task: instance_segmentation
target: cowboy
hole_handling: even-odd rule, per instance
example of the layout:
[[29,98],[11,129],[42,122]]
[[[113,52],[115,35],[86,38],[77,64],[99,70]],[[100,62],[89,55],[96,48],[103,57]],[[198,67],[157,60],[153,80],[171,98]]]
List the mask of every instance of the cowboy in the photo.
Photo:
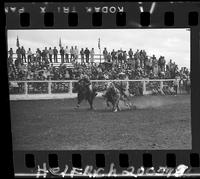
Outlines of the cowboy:
[[81,101],[85,99],[86,100],[88,101],[90,105],[90,109],[93,109],[93,101],[95,97],[97,94],[96,90],[97,90],[96,88],[92,88],[91,85],[91,83],[89,77],[85,74],[83,75],[81,75],[81,77],[79,81],[78,82],[79,85],[77,86],[79,87],[78,90],[78,94],[77,98],[78,100],[77,109],[80,105]]
[[79,80],[78,83],[81,84],[83,83],[85,86],[89,88],[89,84],[90,86],[91,84],[90,80],[87,74],[82,74],[84,75],[81,75]]

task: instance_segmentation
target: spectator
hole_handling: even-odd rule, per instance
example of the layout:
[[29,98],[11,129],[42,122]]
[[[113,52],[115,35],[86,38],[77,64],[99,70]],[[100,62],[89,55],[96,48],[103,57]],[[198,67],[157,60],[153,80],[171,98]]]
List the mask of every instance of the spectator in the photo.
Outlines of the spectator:
[[26,64],[26,52],[23,46],[21,48],[21,52],[22,61],[23,63],[23,59]]
[[65,55],[66,63],[69,63],[69,59],[70,49],[69,51],[68,46],[66,46],[64,53],[65,51]]
[[72,46],[70,50],[71,58],[70,56],[70,61],[71,63],[73,59],[74,61],[75,56],[75,52],[73,46]]
[[66,70],[65,75],[65,79],[68,80],[70,79],[70,75],[68,70]]
[[61,47],[60,51],[61,59],[61,63],[64,63],[64,58],[65,52],[63,47]]
[[117,57],[116,56],[116,51],[115,53],[114,48],[111,53],[112,60],[113,64],[115,62]]
[[153,56],[152,59],[152,69],[155,76],[159,75],[158,74],[158,62],[155,56]]
[[80,52],[81,58],[81,63],[84,64],[84,54],[85,56],[84,49],[82,47]]
[[[164,56],[160,56],[158,63],[159,67],[161,71],[165,71],[165,66],[166,60],[165,62]],[[171,64],[170,63],[170,65],[171,65]],[[170,68],[171,68],[171,67],[170,66]]]
[[74,58],[77,63],[78,60],[79,51],[77,47],[78,46],[75,46],[74,53]]
[[36,59],[39,63],[41,60],[41,55],[42,55],[40,50],[41,49],[37,48],[36,53]]
[[112,57],[110,51],[107,55],[107,62],[110,63],[111,63],[111,61]]
[[143,52],[141,49],[138,54],[140,61],[140,67],[143,68],[144,68],[145,55],[144,57]]
[[43,63],[48,64],[48,50],[46,46],[45,48],[42,52],[42,59]]
[[52,50],[50,46],[49,48],[49,60],[51,64],[52,62],[53,50],[53,48]]
[[84,53],[86,57],[86,63],[89,63],[89,56],[90,52],[87,47],[84,52]]
[[31,48],[29,48],[27,52],[27,58],[28,64],[31,60],[32,54],[33,54],[31,50]]
[[149,70],[150,72],[153,71],[152,60],[152,58],[149,58]]
[[90,61],[93,66],[94,61],[94,57],[95,51],[94,53],[94,48],[92,48],[90,52],[91,60]]
[[132,60],[133,56],[133,52],[131,48],[130,49],[128,53],[130,59],[131,58]]
[[55,46],[53,50],[54,59],[54,63],[57,63],[59,61],[57,59],[58,51]]
[[9,51],[8,50],[9,56],[9,57],[13,58],[13,49],[11,47]]
[[[169,63],[167,65],[167,70],[171,71],[172,65],[172,60],[170,59]],[[161,58],[160,60],[161,56],[159,59],[161,62]],[[160,62],[159,65],[160,67]]]
[[121,48],[119,51],[118,49],[118,62],[120,65],[121,66],[122,66],[123,56],[123,52]]
[[17,57],[21,63],[21,50],[19,46],[16,51]]
[[47,58],[49,53],[49,52],[47,48],[46,46],[44,50],[45,54],[45,58]]
[[123,51],[123,61],[126,65],[127,61],[127,55],[126,51]]
[[106,60],[108,52],[106,48],[104,48],[103,52],[104,60],[107,61],[107,58]]
[[136,58],[135,63],[135,67],[136,69],[140,67],[140,62],[139,58]]
[[134,55],[135,60],[139,59],[139,50],[138,48]]

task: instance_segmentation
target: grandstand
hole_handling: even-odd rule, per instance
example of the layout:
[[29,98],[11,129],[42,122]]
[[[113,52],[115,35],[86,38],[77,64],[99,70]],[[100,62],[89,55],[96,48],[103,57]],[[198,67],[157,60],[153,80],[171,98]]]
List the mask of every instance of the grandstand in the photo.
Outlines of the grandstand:
[[[36,58],[37,54],[32,54],[31,60],[27,63],[28,60],[23,59],[21,55],[9,52],[8,55],[8,69],[10,96],[10,100],[29,99],[40,99],[63,98],[69,98],[77,96],[73,91],[73,86],[80,77],[81,73],[86,73],[90,78],[94,84],[98,86],[100,96],[105,87],[106,82],[113,80],[117,80],[126,82],[128,87],[129,92],[133,95],[162,94],[162,95],[169,94],[175,94],[174,84],[178,79],[178,94],[182,93],[189,92],[188,86],[190,85],[189,76],[189,72],[187,68],[181,68],[179,71],[176,64],[170,61],[169,63],[164,62],[164,66],[158,62],[165,58],[161,56],[157,61],[156,57],[151,57],[147,55],[145,51],[137,51],[132,55],[126,53],[125,57],[119,55],[121,52],[119,50],[112,54],[110,61],[105,54],[94,54],[94,63],[82,63],[80,54],[79,53],[76,59],[71,59],[70,63],[61,62],[61,55],[58,53],[58,62],[50,62],[49,56],[47,55],[38,59]],[[120,77],[119,74],[124,74],[127,76],[126,80]]]

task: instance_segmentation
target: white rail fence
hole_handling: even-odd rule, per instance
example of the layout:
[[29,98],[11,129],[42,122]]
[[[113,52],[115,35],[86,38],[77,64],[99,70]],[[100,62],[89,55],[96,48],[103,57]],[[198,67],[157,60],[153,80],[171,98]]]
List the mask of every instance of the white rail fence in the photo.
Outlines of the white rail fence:
[[[74,84],[78,81],[76,80],[48,80],[44,81],[10,81],[9,88],[10,96],[10,100],[22,100],[43,99],[56,99],[69,98],[73,98],[77,96],[76,92],[74,90]],[[129,93],[135,94],[139,93],[141,95],[145,95],[152,94],[152,90],[156,88],[158,89],[158,88],[162,90],[167,86],[173,86],[173,81],[174,83],[175,79],[156,79],[156,80],[143,79],[141,80],[91,80],[92,84],[98,87],[98,96],[102,96],[101,95],[105,89],[106,83],[110,82],[111,81],[117,82],[121,82],[125,83],[126,88],[131,92]],[[178,84],[178,91],[180,94],[179,86]]]

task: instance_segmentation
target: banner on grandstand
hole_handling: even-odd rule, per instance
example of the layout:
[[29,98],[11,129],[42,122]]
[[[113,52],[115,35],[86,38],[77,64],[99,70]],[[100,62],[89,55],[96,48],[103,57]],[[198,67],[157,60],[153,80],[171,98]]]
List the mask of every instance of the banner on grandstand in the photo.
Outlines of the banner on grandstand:
[[98,40],[98,47],[100,50],[100,37]]
[[18,35],[16,41],[16,46],[19,48],[20,47]]
[[59,47],[61,48],[62,47],[61,38],[59,38]]

